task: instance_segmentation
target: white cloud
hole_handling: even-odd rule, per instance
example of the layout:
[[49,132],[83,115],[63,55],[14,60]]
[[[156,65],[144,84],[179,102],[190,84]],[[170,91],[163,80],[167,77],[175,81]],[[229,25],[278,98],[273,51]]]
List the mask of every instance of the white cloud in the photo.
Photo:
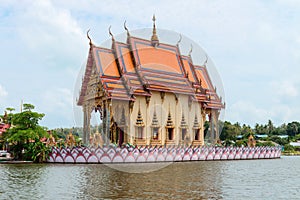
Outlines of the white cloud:
[[297,97],[299,93],[299,87],[298,89],[295,83],[294,83],[290,80],[283,80],[285,81],[280,81],[272,82],[271,85],[272,85],[274,90],[279,97],[286,97],[284,98],[293,97]]
[[73,96],[71,90],[70,90],[66,88],[56,88],[58,89],[49,90],[40,95],[42,96],[42,101],[45,106],[44,109],[49,112],[56,112],[59,110],[64,110],[67,108],[71,107],[73,102],[72,101]]
[[249,125],[253,125],[257,122],[262,122],[267,121],[271,116],[271,112],[266,109],[262,109],[258,107],[260,106],[253,103],[254,102],[244,101],[240,100],[230,105],[226,111],[226,119],[227,119],[233,122],[246,122],[251,124]]
[[1,99],[7,96],[8,94],[8,93],[4,87],[0,84],[0,97]]
[[51,127],[64,126],[72,126],[74,125],[73,120],[73,112],[72,107],[73,99],[73,95],[71,90],[66,88],[57,88],[55,89],[51,89],[41,94],[41,98],[39,102],[38,108],[44,113],[46,113],[45,117],[42,122],[42,123],[47,125]]
[[77,22],[71,14],[71,11],[67,9],[56,7],[53,4],[51,0],[37,1],[33,1],[29,0],[29,1],[14,5],[14,17],[11,18],[11,23],[13,26],[16,36],[20,43],[20,48],[23,49],[22,56],[26,56],[26,61],[30,60],[31,62],[46,63],[39,67],[48,67],[63,68],[66,66],[60,66],[68,60],[67,66],[72,65],[84,59],[86,49],[84,44],[86,37]]
[[8,107],[10,107],[10,105],[7,105],[7,103],[8,93],[4,87],[4,85],[3,87],[0,83],[0,114],[4,113],[4,110]]
[[[157,17],[157,27],[176,31],[186,35],[201,45],[207,52],[210,58],[215,62],[225,86],[228,119],[245,123],[265,122],[272,118],[279,123],[291,119],[297,119],[300,113],[296,108],[300,107],[297,99],[300,89],[298,79],[300,72],[299,64],[300,60],[299,33],[300,9],[298,0],[279,0],[272,2],[255,0],[242,2],[238,0],[199,1],[193,0],[187,2],[179,1],[121,1],[100,2],[96,1],[53,1],[49,0],[41,1],[10,1],[4,0],[0,6],[0,37],[5,39],[0,47],[2,58],[0,62],[0,68],[7,75],[0,80],[10,85],[9,92],[19,95],[7,95],[0,86],[0,100],[5,97],[10,102],[19,102],[19,98],[24,96],[37,102],[36,107],[45,110],[46,115],[45,124],[58,125],[71,124],[72,108],[72,93],[78,94],[78,90],[71,93],[76,74],[82,63],[86,61],[88,50],[88,42],[85,36],[85,31],[90,28],[93,41],[97,44],[101,44],[103,40],[108,39],[108,26],[112,24],[112,29],[115,34],[123,32],[123,23],[126,18],[130,30],[152,26],[151,18],[154,12]],[[35,96],[42,96],[40,101]]]

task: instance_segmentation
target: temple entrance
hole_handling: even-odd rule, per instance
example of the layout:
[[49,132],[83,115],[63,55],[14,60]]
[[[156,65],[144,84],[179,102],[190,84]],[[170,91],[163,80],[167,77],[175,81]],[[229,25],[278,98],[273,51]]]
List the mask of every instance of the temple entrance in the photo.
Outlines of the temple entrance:
[[168,140],[174,140],[174,128],[167,128],[168,138]]
[[184,141],[186,136],[187,130],[188,129],[182,129],[182,139],[181,137],[182,141]]
[[118,145],[121,146],[122,146],[122,145],[124,141],[124,131],[122,129],[118,128]]
[[143,139],[143,127],[138,127],[137,130],[138,134],[137,132],[137,138],[139,139]]
[[198,141],[199,139],[200,141],[200,129],[195,129],[195,138],[194,139]]

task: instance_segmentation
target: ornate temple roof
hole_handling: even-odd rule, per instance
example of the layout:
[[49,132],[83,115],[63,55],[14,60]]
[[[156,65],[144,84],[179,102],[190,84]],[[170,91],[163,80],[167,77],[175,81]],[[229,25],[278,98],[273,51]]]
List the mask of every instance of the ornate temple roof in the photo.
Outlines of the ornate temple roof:
[[151,96],[151,91],[160,91],[173,93],[190,95],[192,100],[202,102],[204,107],[209,108],[220,109],[224,106],[221,101],[214,88],[205,65],[203,66],[194,65],[190,56],[181,55],[179,49],[178,45],[165,44],[159,42],[159,38],[156,33],[155,18],[153,16],[153,33],[150,40],[131,36],[124,23],[124,26],[127,32],[127,43],[117,42],[111,33],[112,39],[112,45],[111,49],[104,48],[95,46],[90,39],[90,49],[85,73],[78,101],[78,105],[82,105],[87,91],[87,87],[91,74],[92,69],[95,65],[99,74],[99,78],[105,92],[105,98],[110,99],[130,100],[135,101],[136,95]]

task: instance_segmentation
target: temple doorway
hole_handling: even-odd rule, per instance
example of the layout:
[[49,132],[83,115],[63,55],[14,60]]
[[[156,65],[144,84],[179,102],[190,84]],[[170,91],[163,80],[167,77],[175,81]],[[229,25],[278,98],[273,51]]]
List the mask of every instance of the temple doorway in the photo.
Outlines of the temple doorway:
[[122,145],[124,141],[124,131],[120,128],[118,128],[118,145],[121,146],[122,146]]
[[198,141],[199,139],[200,141],[200,129],[195,129],[195,138],[194,139]]
[[167,128],[168,138],[168,140],[173,140],[174,138],[174,133],[173,135],[174,131],[174,128]]

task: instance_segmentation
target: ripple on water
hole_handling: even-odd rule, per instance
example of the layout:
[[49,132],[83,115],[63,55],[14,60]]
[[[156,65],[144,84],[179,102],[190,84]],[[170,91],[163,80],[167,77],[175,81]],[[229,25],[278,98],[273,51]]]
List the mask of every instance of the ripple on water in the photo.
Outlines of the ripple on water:
[[[34,164],[28,165],[0,165],[0,199],[116,199],[120,198],[127,199],[247,199],[297,199],[300,194],[299,187],[300,161],[300,157],[282,157],[281,159],[269,160],[233,161],[192,162],[176,163],[170,165],[157,171],[146,173],[128,173],[116,170],[104,165],[68,165],[50,164],[38,165]],[[146,168],[151,166],[139,163],[136,167],[141,167]],[[134,167],[130,164],[124,167]]]

